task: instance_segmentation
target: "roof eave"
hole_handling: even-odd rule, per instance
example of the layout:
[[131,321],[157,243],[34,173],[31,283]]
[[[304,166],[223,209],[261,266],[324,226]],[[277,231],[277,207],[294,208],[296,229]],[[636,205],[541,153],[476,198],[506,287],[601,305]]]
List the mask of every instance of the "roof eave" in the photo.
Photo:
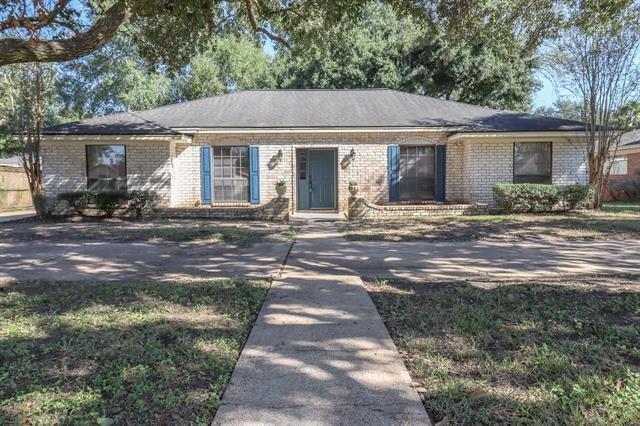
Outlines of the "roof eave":
[[170,141],[191,142],[192,138],[188,134],[176,133],[174,134],[43,134],[41,138],[45,141],[82,141],[93,142],[110,141],[108,142],[117,141]]
[[449,136],[448,140],[453,141],[467,139],[492,139],[515,138],[537,139],[554,138],[575,138],[584,137],[585,135],[584,131],[563,131],[551,130],[549,131],[502,131],[480,132],[460,132]]

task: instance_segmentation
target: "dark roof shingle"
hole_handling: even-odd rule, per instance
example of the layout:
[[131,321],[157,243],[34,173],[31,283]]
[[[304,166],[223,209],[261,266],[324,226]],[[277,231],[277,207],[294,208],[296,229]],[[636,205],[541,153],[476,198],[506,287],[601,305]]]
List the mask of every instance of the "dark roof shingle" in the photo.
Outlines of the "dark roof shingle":
[[387,89],[348,90],[264,90],[246,91],[196,100],[133,113],[126,113],[46,128],[45,133],[94,134],[135,132],[135,134],[144,133],[146,128],[152,131],[199,128],[334,128],[391,127],[448,127],[455,131],[499,132],[532,131],[575,131],[584,129],[583,123],[517,112],[504,111]]

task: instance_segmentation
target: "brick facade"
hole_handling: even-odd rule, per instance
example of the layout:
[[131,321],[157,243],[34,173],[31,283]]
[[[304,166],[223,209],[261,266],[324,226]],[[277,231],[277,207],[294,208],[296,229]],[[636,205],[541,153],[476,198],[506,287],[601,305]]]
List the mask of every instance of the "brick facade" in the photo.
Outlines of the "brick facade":
[[605,201],[620,200],[627,200],[627,196],[624,191],[620,190],[629,185],[640,188],[640,151],[638,152],[619,152],[617,156],[623,155],[627,157],[627,175],[610,175],[605,196]]
[[[449,202],[467,202],[493,204],[492,187],[497,183],[511,183],[513,171],[513,138],[448,140],[448,133],[424,130],[401,132],[290,132],[196,133],[190,142],[177,140],[171,141],[137,140],[89,142],[79,140],[47,141],[43,144],[43,166],[46,196],[54,196],[62,192],[86,188],[86,169],[85,144],[124,144],[127,148],[127,160],[128,188],[133,189],[152,189],[160,192],[163,206],[190,208],[198,206],[201,198],[200,165],[200,145],[260,146],[260,196],[262,204],[268,203],[277,197],[275,185],[278,180],[286,180],[290,210],[296,205],[296,148],[333,148],[337,150],[337,186],[339,211],[347,212],[349,199],[348,184],[353,180],[359,183],[358,196],[378,205],[388,203],[387,146],[391,144],[408,145],[447,144],[446,171],[446,197]],[[585,183],[587,179],[586,166],[579,142],[562,139],[553,140],[553,183]],[[355,152],[355,159],[346,162],[352,148]],[[283,154],[278,161],[279,150]],[[242,203],[233,207],[244,207]]]
[[162,204],[169,205],[171,201],[172,171],[172,160],[170,156],[170,142],[149,140],[139,141],[127,141],[109,140],[97,142],[91,142],[76,140],[58,141],[43,141],[42,151],[43,183],[46,197],[54,197],[63,192],[82,190],[86,190],[87,180],[86,145],[126,145],[127,185],[128,189],[154,190],[160,195]]

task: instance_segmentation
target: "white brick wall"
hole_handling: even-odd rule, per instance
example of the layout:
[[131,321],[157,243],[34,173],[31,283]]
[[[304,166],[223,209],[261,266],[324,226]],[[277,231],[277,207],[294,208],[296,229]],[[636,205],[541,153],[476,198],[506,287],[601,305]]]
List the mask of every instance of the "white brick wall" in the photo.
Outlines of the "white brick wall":
[[[338,202],[341,211],[347,211],[349,181],[354,180],[359,183],[359,196],[376,203],[388,202],[387,149],[388,144],[447,144],[447,162],[446,191],[447,200],[455,202],[477,202],[493,204],[493,186],[497,183],[512,183],[513,163],[513,139],[486,139],[447,141],[447,133],[426,132],[376,133],[335,132],[313,133],[196,134],[192,142],[142,141],[111,142],[127,146],[127,159],[128,185],[130,189],[153,189],[161,194],[163,204],[178,207],[192,207],[199,204],[201,195],[200,172],[200,145],[260,145],[260,162],[261,202],[265,203],[276,197],[275,183],[283,178],[288,184],[286,196],[291,199],[291,209],[295,204],[295,148],[337,148]],[[89,142],[77,141],[48,141],[43,144],[43,167],[46,196],[54,196],[62,192],[86,188],[86,170],[85,147]],[[576,140],[560,139],[553,141],[553,183],[586,183],[587,177],[584,150]],[[341,164],[354,148],[356,158],[348,165]],[[282,150],[282,160],[276,164],[275,159],[279,150]],[[107,141],[94,144],[111,144]]]
[[[428,132],[387,133],[305,133],[223,134],[197,134],[190,145],[178,144],[174,175],[178,178],[176,184],[180,186],[172,204],[182,206],[194,206],[200,201],[199,160],[199,146],[204,145],[260,145],[260,162],[261,202],[267,202],[276,196],[275,183],[283,178],[288,183],[287,194],[292,200],[292,208],[296,205],[295,156],[296,148],[337,148],[338,201],[340,211],[347,211],[348,191],[349,181],[354,180],[359,183],[360,195],[372,201],[379,203],[388,201],[387,150],[388,144],[423,144],[446,143],[447,134],[438,132]],[[343,161],[354,148],[357,157],[349,164],[343,167]],[[268,167],[279,151],[283,151],[282,161],[273,167]],[[454,170],[455,149],[447,166]],[[454,193],[461,192],[455,188],[456,181],[447,182]]]
[[114,140],[97,142],[75,141],[45,141],[42,145],[42,160],[44,189],[46,197],[54,197],[63,192],[79,190],[85,190],[87,181],[86,170],[86,145],[126,145],[127,189],[145,189],[157,191],[161,198],[161,204],[169,206],[171,199],[171,170],[170,143],[163,141],[120,141]]
[[[464,140],[463,145],[462,166],[463,199],[468,202],[476,202],[485,203],[493,206],[495,202],[492,189],[496,183],[513,183],[513,140],[501,139],[497,140]],[[577,140],[564,139],[552,140],[552,184],[567,184],[580,183],[585,185],[588,181],[585,146]]]

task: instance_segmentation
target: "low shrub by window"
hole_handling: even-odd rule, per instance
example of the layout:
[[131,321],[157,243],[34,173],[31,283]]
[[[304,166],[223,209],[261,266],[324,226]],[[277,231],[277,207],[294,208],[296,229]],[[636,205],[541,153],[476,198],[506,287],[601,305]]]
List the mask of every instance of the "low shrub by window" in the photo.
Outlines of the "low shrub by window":
[[593,187],[589,185],[571,184],[573,185],[557,185],[558,196],[560,201],[565,209],[570,210],[586,206],[593,195]]
[[134,213],[136,217],[141,217],[150,213],[157,205],[160,198],[156,192],[147,190],[133,190],[131,191],[105,191],[101,192],[85,191],[79,191],[67,192],[59,194],[57,198],[61,201],[66,201],[76,214],[84,215],[88,207],[94,207],[103,212],[106,217],[112,217],[118,209],[122,208]]
[[568,210],[576,208],[587,204],[593,191],[589,185],[560,185],[538,184],[499,184],[494,186],[494,194],[497,202],[501,209],[508,213],[523,212],[544,212],[551,211],[554,207]]
[[96,207],[103,212],[104,212],[105,216],[109,218],[113,217],[118,208],[124,207],[129,199],[127,191],[105,191],[96,193],[94,197]]
[[159,199],[158,194],[152,191],[144,190],[133,190],[128,192],[128,206],[130,211],[134,212],[136,217],[141,217],[150,213],[157,206]]
[[91,193],[87,191],[74,191],[72,192],[65,192],[58,195],[58,199],[66,202],[71,209],[78,215],[84,215],[85,211],[90,203],[91,201]]

